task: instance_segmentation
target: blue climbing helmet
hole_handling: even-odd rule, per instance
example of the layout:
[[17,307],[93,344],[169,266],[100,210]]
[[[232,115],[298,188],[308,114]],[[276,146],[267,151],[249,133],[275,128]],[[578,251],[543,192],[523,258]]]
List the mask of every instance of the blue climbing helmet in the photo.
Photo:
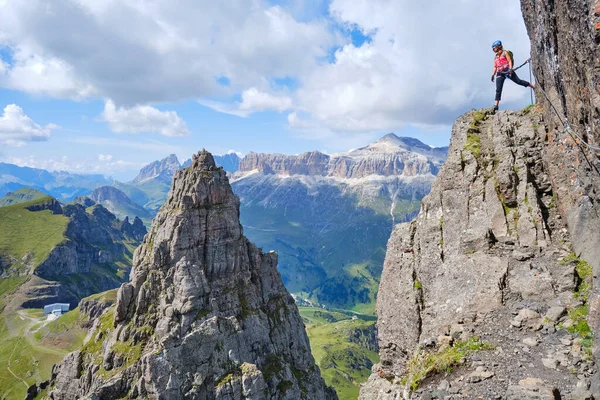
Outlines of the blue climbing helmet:
[[502,46],[502,42],[499,40],[495,40],[497,41],[493,42],[492,47],[501,46]]

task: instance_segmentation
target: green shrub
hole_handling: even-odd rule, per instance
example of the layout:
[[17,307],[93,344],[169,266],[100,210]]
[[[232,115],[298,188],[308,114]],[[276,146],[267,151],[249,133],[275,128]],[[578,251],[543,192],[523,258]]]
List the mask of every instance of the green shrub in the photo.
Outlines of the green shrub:
[[417,390],[421,384],[427,377],[444,372],[451,372],[454,367],[460,364],[465,357],[477,351],[494,349],[494,346],[482,341],[477,337],[472,337],[466,340],[455,342],[453,346],[443,347],[436,352],[430,353],[423,353],[420,351],[409,361],[406,367],[406,373],[401,381],[404,386],[408,386],[411,391]]

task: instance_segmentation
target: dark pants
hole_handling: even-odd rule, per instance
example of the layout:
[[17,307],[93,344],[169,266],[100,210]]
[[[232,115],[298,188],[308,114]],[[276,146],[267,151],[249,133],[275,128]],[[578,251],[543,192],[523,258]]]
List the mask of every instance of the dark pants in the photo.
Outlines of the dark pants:
[[506,78],[511,80],[517,84],[525,87],[529,87],[530,83],[524,80],[521,80],[517,75],[514,70],[510,76],[508,73],[498,73],[496,77],[496,95],[495,100],[500,102],[504,83]]

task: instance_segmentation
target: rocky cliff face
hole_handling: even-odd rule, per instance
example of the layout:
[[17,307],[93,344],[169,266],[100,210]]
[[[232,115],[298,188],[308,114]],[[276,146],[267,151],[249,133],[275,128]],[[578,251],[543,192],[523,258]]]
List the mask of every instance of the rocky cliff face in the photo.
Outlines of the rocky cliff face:
[[324,176],[343,178],[363,178],[371,175],[390,176],[412,176],[428,174],[436,174],[446,155],[447,148],[432,148],[413,138],[400,138],[393,134],[389,134],[366,147],[346,153],[337,154],[330,156],[317,151],[309,152],[294,156],[278,154],[249,153],[240,161],[239,168],[240,173],[258,171],[266,174]]
[[116,306],[99,318],[94,339],[54,368],[52,399],[67,399],[91,396],[106,399],[121,398],[127,395],[132,398],[182,399],[186,398],[209,399],[327,399],[336,398],[334,392],[326,387],[314,362],[302,321],[292,298],[285,289],[276,268],[277,258],[274,253],[263,253],[243,236],[239,218],[239,200],[231,191],[225,171],[216,167],[211,155],[204,151],[195,156],[190,167],[175,174],[169,197],[154,221],[152,229],[136,252],[130,281],[119,289]]
[[117,227],[124,235],[134,239],[141,242],[147,232],[147,229],[139,217],[135,217],[132,224],[127,216],[123,221],[117,224]]
[[[548,166],[553,185],[556,189],[557,204],[564,218],[576,252],[592,264],[595,278],[590,322],[598,337],[600,333],[600,244],[600,165],[600,151],[590,149],[576,136],[567,134],[563,120],[568,121],[573,133],[596,147],[600,146],[600,71],[599,67],[600,21],[600,3],[592,0],[577,0],[565,2],[550,2],[539,0],[521,0],[521,5],[532,47],[533,67],[539,87],[545,91],[550,101],[538,90],[537,94],[538,102],[542,105],[548,138],[543,154],[544,161]],[[556,114],[550,103],[554,105],[560,117]]]
[[[556,198],[547,164],[543,160],[544,134],[540,116],[523,112],[501,112],[494,116],[481,112],[471,112],[458,119],[453,129],[449,155],[428,196],[423,200],[418,218],[410,223],[397,225],[390,238],[377,302],[378,328],[381,362],[361,392],[361,399],[427,398],[438,389],[437,395],[468,394],[469,398],[530,399],[528,393],[578,393],[578,378],[566,371],[577,371],[582,386],[586,388],[595,369],[589,355],[591,342],[588,330],[567,329],[576,324],[584,325],[584,312],[591,277],[586,264],[570,253],[570,242],[565,222],[555,206]],[[457,373],[446,377],[446,382],[428,376],[452,367],[459,368]],[[436,367],[436,363],[447,362],[446,367]]]

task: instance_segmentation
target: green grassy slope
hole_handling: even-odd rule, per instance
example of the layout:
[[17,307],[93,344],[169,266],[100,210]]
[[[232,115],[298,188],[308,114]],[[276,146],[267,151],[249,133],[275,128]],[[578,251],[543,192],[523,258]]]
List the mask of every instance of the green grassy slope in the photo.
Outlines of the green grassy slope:
[[69,219],[62,215],[54,215],[48,210],[37,211],[33,212],[26,209],[26,207],[48,201],[53,198],[47,196],[39,199],[0,208],[0,254],[22,260],[28,254],[27,261],[32,262],[34,267],[40,264],[49,254],[54,247],[65,239],[64,234]]
[[54,321],[46,322],[42,309],[21,310],[15,314],[0,314],[0,357],[3,361],[0,365],[0,397],[7,400],[24,398],[28,386],[50,379],[52,366],[63,359],[66,354],[82,345],[87,330],[81,325],[87,322],[87,316],[81,314],[78,309],[73,310]]
[[[89,322],[89,316],[81,312],[78,307],[53,321],[47,321],[42,309],[21,309],[14,312],[0,312],[0,371],[0,398],[4,400],[19,400],[24,399],[28,385],[42,382],[50,378],[52,366],[63,359],[66,354],[82,346],[87,333],[87,326]],[[6,311],[7,302],[13,292],[19,285],[19,281],[14,281],[9,285],[0,281],[0,308]],[[88,297],[87,299],[107,303],[114,303],[116,299],[116,289]]]
[[[78,310],[72,311],[50,323],[46,322],[41,309],[22,309],[21,304],[32,295],[31,289],[54,283],[32,274],[35,268],[45,260],[54,247],[66,239],[64,235],[69,219],[63,215],[53,215],[50,210],[30,211],[25,208],[51,200],[50,196],[36,200],[0,208],[0,250],[2,268],[9,277],[0,278],[0,399],[23,399],[29,385],[46,380],[50,377],[52,365],[61,360],[65,354],[81,345],[86,332],[82,325],[87,321],[87,317],[80,314]],[[92,265],[90,272],[65,275],[56,278],[64,287],[79,288],[81,293],[105,290],[106,281],[120,282],[126,279],[126,274],[131,266],[133,253],[137,244],[130,240],[122,242],[126,250],[118,258],[109,263],[101,265]],[[115,292],[101,295],[115,297]]]
[[7,206],[39,199],[47,196],[47,194],[36,189],[30,188],[22,188],[16,191],[8,193],[0,199],[0,207]]
[[371,327],[375,322],[352,317],[347,314],[310,307],[299,307],[300,313],[305,323],[310,342],[313,355],[327,384],[335,388],[341,400],[352,400],[358,398],[360,384],[368,379],[371,371],[371,366],[379,361],[377,352],[370,350],[363,346],[350,340],[356,331],[364,331]]

